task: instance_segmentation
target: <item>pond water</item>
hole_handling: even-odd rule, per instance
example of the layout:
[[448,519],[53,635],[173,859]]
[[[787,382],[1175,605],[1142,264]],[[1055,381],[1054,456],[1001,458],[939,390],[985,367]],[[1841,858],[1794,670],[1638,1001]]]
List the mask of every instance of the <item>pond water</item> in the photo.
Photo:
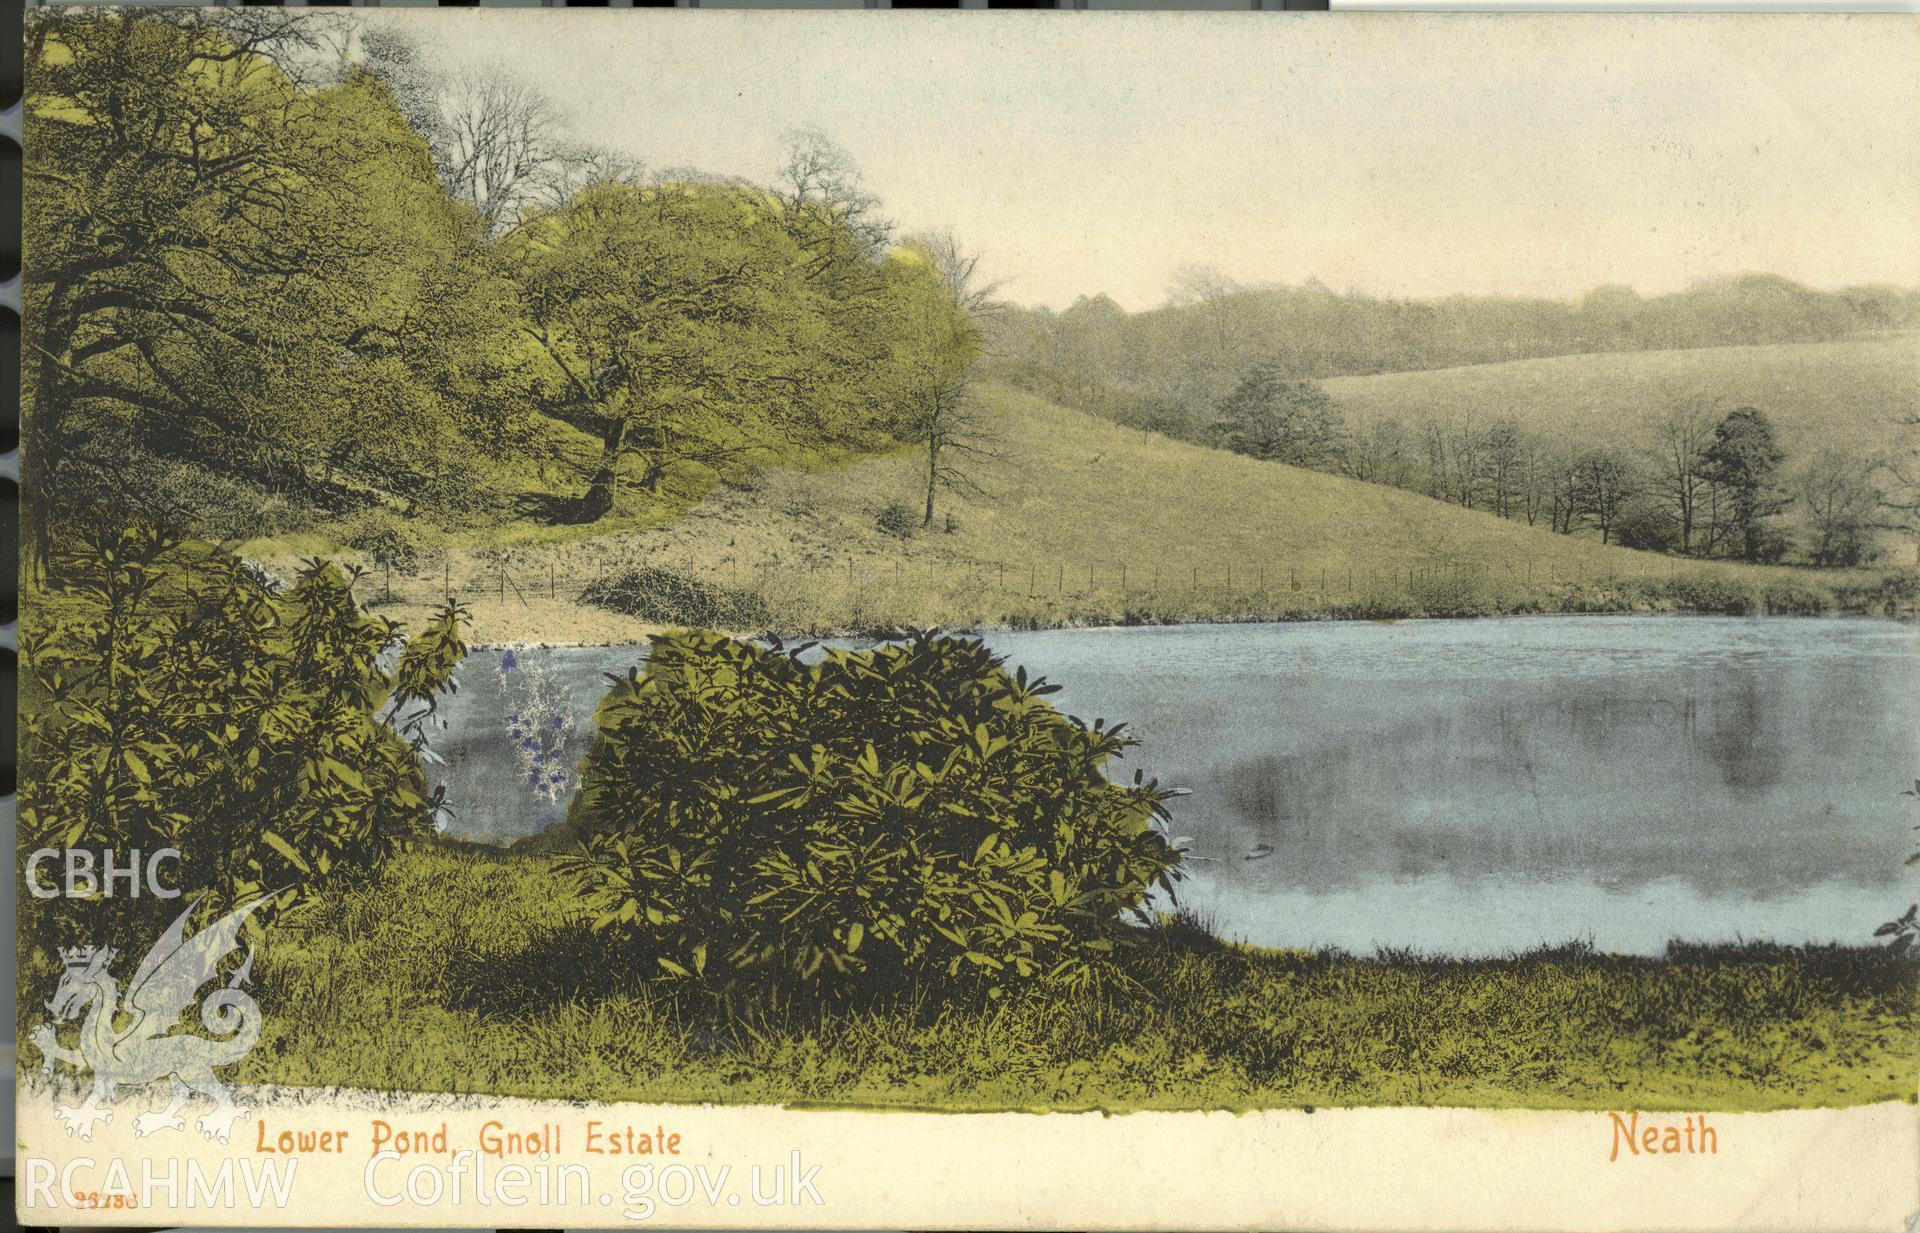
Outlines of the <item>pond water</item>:
[[[1580,939],[1610,951],[1657,953],[1668,940],[1861,941],[1912,898],[1903,866],[1920,806],[1900,793],[1920,772],[1920,630],[1891,622],[1847,619],[1562,617],[1071,630],[988,635],[994,650],[1065,687],[1050,700],[1075,715],[1125,721],[1140,743],[1114,773],[1130,777],[1132,765],[1193,793],[1174,802],[1178,833],[1194,837],[1194,876],[1181,892],[1223,935],[1272,946],[1402,947],[1480,955]],[[479,652],[468,662],[439,740],[457,833],[504,843],[563,817],[568,792],[536,797],[501,719],[526,707],[528,669],[546,678],[546,727],[575,725],[562,760],[578,761],[608,672],[624,675],[643,651],[632,647],[517,652],[516,673],[499,673],[500,652]]]

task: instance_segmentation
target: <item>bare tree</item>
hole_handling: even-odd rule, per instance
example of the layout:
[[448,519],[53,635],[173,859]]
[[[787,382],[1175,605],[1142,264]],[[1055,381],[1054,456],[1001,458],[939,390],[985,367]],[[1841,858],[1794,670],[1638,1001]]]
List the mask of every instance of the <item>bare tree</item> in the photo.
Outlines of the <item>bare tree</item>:
[[881,215],[879,200],[864,189],[854,158],[818,128],[802,127],[786,134],[785,158],[776,183],[794,231],[803,243],[815,244],[842,228],[854,237],[868,258],[878,257],[892,237],[892,223]]
[[1704,405],[1694,404],[1670,409],[1652,422],[1653,443],[1649,451],[1654,470],[1655,483],[1666,515],[1677,528],[1681,553],[1690,553],[1709,485],[1703,454],[1713,440],[1714,414]]
[[1561,534],[1571,534],[1584,511],[1579,459],[1565,450],[1556,452],[1547,464],[1549,482],[1551,523],[1552,529]]
[[1508,518],[1519,495],[1524,457],[1523,439],[1517,422],[1509,417],[1494,422],[1482,436],[1478,470],[1485,493],[1497,517]]
[[1352,478],[1368,482],[1405,487],[1409,462],[1406,430],[1400,420],[1392,417],[1372,417],[1354,426],[1343,438],[1343,470]]
[[549,100],[524,80],[504,69],[468,70],[449,81],[443,94],[444,138],[434,151],[442,178],[452,192],[479,211],[494,231],[510,226],[552,184],[560,151],[558,118]]
[[1521,438],[1519,451],[1518,492],[1521,511],[1528,526],[1536,526],[1539,515],[1550,509],[1553,492],[1553,461],[1549,447],[1538,438],[1529,434]]
[[1813,563],[1822,566],[1853,566],[1866,563],[1873,555],[1872,534],[1881,497],[1871,481],[1869,464],[1830,448],[1812,457],[1796,478],[1799,498],[1806,504],[1808,527],[1814,538],[1812,553]]
[[1916,560],[1920,562],[1920,413],[1908,413],[1893,421],[1903,431],[1909,443],[1904,452],[1883,458],[1874,464],[1872,477],[1879,487],[1880,528],[1914,537],[1916,541]]
[[1178,267],[1168,288],[1169,305],[1187,310],[1170,318],[1186,327],[1179,330],[1178,346],[1184,360],[1171,384],[1175,399],[1193,408],[1207,407],[1228,391],[1246,365],[1255,342],[1246,289],[1215,266],[1189,263]]
[[562,209],[586,188],[606,184],[643,185],[646,181],[646,168],[639,159],[603,147],[572,141],[555,142],[552,156],[526,186],[522,207],[535,206],[547,210]]
[[1601,534],[1603,544],[1610,542],[1611,532],[1635,490],[1634,478],[1626,460],[1613,451],[1597,451],[1582,458],[1576,469],[1576,480],[1581,508],[1585,517]]
[[1486,436],[1475,422],[1475,413],[1468,411],[1439,425],[1446,446],[1442,458],[1442,487],[1462,509],[1474,509],[1480,495],[1480,474],[1486,446]]

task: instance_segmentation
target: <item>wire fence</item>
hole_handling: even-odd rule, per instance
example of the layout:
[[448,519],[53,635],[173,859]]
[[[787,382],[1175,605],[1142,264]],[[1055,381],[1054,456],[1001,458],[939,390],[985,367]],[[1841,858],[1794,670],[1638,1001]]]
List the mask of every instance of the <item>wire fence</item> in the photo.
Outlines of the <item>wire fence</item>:
[[770,595],[888,590],[904,593],[1039,602],[1105,601],[1270,602],[1282,607],[1352,597],[1401,595],[1453,585],[1526,590],[1673,578],[1681,573],[1726,568],[1724,564],[1651,557],[1637,570],[1618,570],[1568,560],[1526,559],[1503,561],[1441,557],[1393,565],[1357,565],[1343,561],[1213,561],[1203,564],[1040,557],[1017,561],[936,561],[866,557],[701,561],[665,557],[586,561],[557,554],[545,559],[443,557],[434,567],[404,572],[366,561],[355,591],[365,601],[436,605],[448,598],[530,608],[543,603],[586,603],[604,581],[644,564],[672,576],[735,592]]

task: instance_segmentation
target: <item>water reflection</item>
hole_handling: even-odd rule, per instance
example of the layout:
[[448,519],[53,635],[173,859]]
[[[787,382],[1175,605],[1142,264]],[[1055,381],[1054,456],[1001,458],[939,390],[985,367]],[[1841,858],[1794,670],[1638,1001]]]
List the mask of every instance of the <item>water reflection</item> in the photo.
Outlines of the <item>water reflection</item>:
[[[1204,862],[1192,898],[1259,942],[1298,945],[1302,899],[1339,900],[1344,917],[1312,913],[1314,940],[1354,946],[1431,943],[1441,933],[1469,950],[1498,950],[1579,935],[1625,949],[1656,949],[1668,935],[1862,939],[1898,897],[1911,805],[1897,794],[1919,760],[1915,687],[1920,667],[1914,630],[1878,622],[1591,619],[1185,631],[1129,648],[1141,631],[1106,631],[1103,645],[1068,644],[1072,635],[1024,635],[997,640],[999,647],[1067,684],[1061,704],[1130,718],[1149,774],[1196,789],[1181,802],[1181,831],[1196,836]],[[1417,886],[1426,916],[1415,922],[1397,905]]]

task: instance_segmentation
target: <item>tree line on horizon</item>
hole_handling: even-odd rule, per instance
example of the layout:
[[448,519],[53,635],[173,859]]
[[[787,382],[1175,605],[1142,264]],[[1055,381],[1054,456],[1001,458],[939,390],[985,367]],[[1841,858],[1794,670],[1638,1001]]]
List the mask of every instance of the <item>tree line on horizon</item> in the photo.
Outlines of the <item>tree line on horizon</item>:
[[527,517],[593,523],[626,499],[638,506],[684,498],[769,460],[919,445],[929,454],[929,520],[961,391],[980,344],[974,318],[984,302],[969,259],[949,234],[896,237],[844,152],[818,131],[789,133],[783,165],[766,184],[682,171],[649,172],[624,155],[569,141],[553,103],[507,76],[437,72],[419,46],[393,27],[296,10],[34,10],[27,21],[24,374],[29,553],[44,562],[56,501],[132,505],[204,534],[238,539],[353,511],[455,524]]
[[1299,287],[1244,285],[1211,266],[1184,266],[1176,272],[1163,306],[1131,313],[1103,294],[1082,297],[1067,309],[1025,308],[1002,314],[993,331],[995,370],[1044,395],[1076,405],[1098,404],[1134,416],[1172,416],[1217,402],[1238,382],[1252,353],[1290,379],[1313,379],[1432,369],[1578,354],[1821,341],[1920,328],[1920,288],[1872,284],[1823,292],[1768,273],[1708,280],[1682,291],[1647,297],[1625,286],[1602,286],[1576,300],[1468,295],[1410,300],[1335,292],[1315,282]]

